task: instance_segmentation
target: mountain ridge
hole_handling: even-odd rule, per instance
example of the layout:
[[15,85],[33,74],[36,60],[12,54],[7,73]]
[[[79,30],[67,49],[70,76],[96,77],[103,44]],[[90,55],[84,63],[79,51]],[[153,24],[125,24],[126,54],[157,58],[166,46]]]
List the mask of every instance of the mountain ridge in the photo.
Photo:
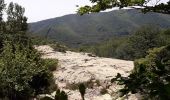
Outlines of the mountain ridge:
[[76,14],[72,14],[54,18],[36,22],[32,23],[29,24],[29,32],[34,34],[35,35],[41,36],[55,40],[58,42],[61,42],[66,44],[70,46],[76,46],[88,44],[93,44],[109,39],[114,36],[121,35],[126,35],[133,32],[134,30],[135,29],[141,26],[151,24],[149,25],[153,25],[153,24],[162,28],[170,28],[170,16],[156,13],[150,13],[144,14],[137,10],[131,9],[127,9],[129,10],[119,10],[107,12],[88,14],[81,16]]

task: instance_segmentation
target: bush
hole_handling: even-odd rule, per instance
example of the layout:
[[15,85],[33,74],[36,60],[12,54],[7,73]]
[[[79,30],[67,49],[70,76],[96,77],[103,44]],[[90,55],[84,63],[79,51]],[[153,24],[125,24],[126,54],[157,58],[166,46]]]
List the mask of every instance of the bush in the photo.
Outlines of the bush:
[[43,93],[47,93],[51,91],[51,89],[53,89],[55,88],[51,86],[55,86],[52,73],[48,71],[45,64],[44,64],[42,59],[40,58],[40,54],[33,48],[29,39],[18,36],[16,37],[18,38],[12,38],[12,36],[8,36],[10,37],[5,39],[3,45],[2,52],[0,55],[0,98],[7,98],[11,100],[27,100],[39,94]]
[[74,83],[66,83],[66,89],[73,90],[77,90],[78,88],[78,84]]
[[159,28],[151,26],[144,26],[137,29],[134,33],[127,35],[129,36],[116,36],[109,40],[93,46],[84,46],[78,49],[81,51],[83,51],[95,54],[95,55],[103,57],[112,57],[120,59],[131,60],[133,60],[145,57],[147,55],[147,51],[150,49],[157,47],[166,46],[164,45],[170,44],[170,31],[168,30],[167,30],[163,32],[160,31]]
[[[145,58],[137,60],[135,62],[134,75],[135,73],[136,77],[140,77],[141,81],[140,79],[139,84],[140,88],[143,88],[143,93],[147,93],[150,98],[160,100],[166,100],[170,99],[170,75],[169,77],[170,69],[170,46],[166,46],[164,47],[158,48],[154,48],[154,49],[149,51],[149,56],[148,54]],[[145,83],[142,83],[143,82]]]
[[43,61],[48,69],[51,71],[55,71],[57,69],[58,65],[58,60],[56,59],[44,59]]
[[[146,57],[135,61],[135,67],[133,71],[129,76],[128,78],[121,77],[121,76],[119,73],[116,79],[118,80],[120,84],[124,84],[125,86],[124,88],[120,90],[123,94],[128,94],[129,92],[136,93],[142,93],[140,94],[144,95],[144,99],[159,100],[169,100],[170,98],[170,75],[169,77],[170,71],[170,46],[164,46],[166,47],[155,48],[149,51],[149,53]],[[114,80],[113,78],[112,82]]]
[[144,26],[140,28],[127,39],[127,42],[124,43],[117,48],[116,53],[116,57],[119,58],[124,59],[133,60],[145,57],[147,55],[147,51],[150,49],[157,47],[165,46],[166,45],[166,41],[164,39],[166,38],[161,37],[161,31],[157,28],[149,26]]
[[59,89],[56,91],[55,100],[68,100],[68,96],[67,95],[64,91],[60,91]]
[[83,46],[79,48],[79,51],[84,52],[86,52],[94,54],[98,56],[105,57],[114,57],[116,56],[116,52],[115,52],[118,47],[123,43],[126,41],[127,37],[121,36],[120,37],[117,36],[113,37],[113,38],[109,40],[93,46]]
[[170,28],[162,32],[161,36],[164,40],[165,42],[166,40],[166,44],[169,45],[170,45]]
[[[27,19],[24,15],[24,8],[15,3],[10,3],[8,8],[5,7],[4,0],[1,0],[0,3],[1,7],[0,12],[0,61],[0,99],[4,100],[29,100],[35,97],[36,95],[44,93],[48,93],[54,89],[55,89],[55,82],[54,82],[52,73],[48,70],[45,64],[41,58],[41,56],[33,47],[32,43],[30,39],[26,34],[27,28],[28,30]],[[4,14],[5,11],[7,15],[7,21],[3,21],[2,15]]]
[[29,33],[30,34],[28,34],[30,38],[31,36],[31,40],[33,43],[33,45],[46,45],[51,44],[56,42],[50,39],[48,39],[42,36],[35,36],[35,34],[33,34]]
[[102,88],[100,92],[100,94],[102,94],[103,95],[108,93],[108,92],[106,88]]
[[80,84],[84,84],[85,87],[91,89],[93,89],[95,85],[96,86],[101,86],[100,81],[98,80],[91,80],[93,79],[86,81],[87,82],[79,83],[68,83],[66,84],[66,88],[72,90],[78,90],[80,85]]
[[50,44],[51,47],[56,51],[62,52],[66,53],[67,47],[58,43],[53,43],[55,44]]

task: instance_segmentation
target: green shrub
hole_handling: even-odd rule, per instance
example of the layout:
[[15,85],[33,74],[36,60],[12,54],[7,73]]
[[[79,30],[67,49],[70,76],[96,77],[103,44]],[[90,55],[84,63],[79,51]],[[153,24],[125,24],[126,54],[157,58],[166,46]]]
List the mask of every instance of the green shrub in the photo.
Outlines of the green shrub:
[[[27,19],[24,15],[24,8],[15,3],[10,3],[8,7],[5,7],[4,0],[1,0],[0,3],[1,7],[0,12],[0,99],[3,100],[29,100],[35,97],[39,94],[44,94],[51,92],[56,86],[53,78],[53,74],[48,70],[45,64],[41,58],[41,56],[33,47],[33,45],[30,39],[26,34],[27,28],[28,30]],[[2,16],[6,11],[7,17],[7,21],[3,21],[3,17]]]
[[47,68],[51,71],[55,71],[57,69],[58,65],[58,60],[56,59],[45,59],[43,60]]
[[51,47],[56,51],[62,52],[66,53],[67,47],[58,43],[53,43],[55,44],[50,44]]
[[34,46],[35,45],[48,45],[56,42],[50,39],[48,39],[42,36],[35,36],[35,34],[30,34],[32,33],[28,34],[29,36],[30,38],[31,36],[31,40]]
[[155,48],[149,51],[148,53],[149,53],[146,57],[135,61],[135,67],[133,71],[129,76],[128,78],[121,77],[120,73],[119,75],[118,73],[117,80],[118,80],[120,84],[124,84],[125,86],[124,88],[120,90],[123,94],[128,94],[129,92],[136,93],[140,93],[143,95],[144,99],[159,100],[169,100],[170,98],[170,58],[170,46],[164,46],[166,47],[156,48]]
[[69,83],[66,83],[66,89],[73,90],[77,90],[78,88],[78,84],[72,83],[73,84]]
[[103,95],[108,93],[108,92],[106,88],[102,88],[100,92],[100,94],[102,94]]
[[59,89],[56,91],[55,100],[68,100],[68,96],[67,95],[64,91],[60,91]]
[[87,88],[93,89],[94,86],[101,86],[100,81],[98,80],[92,80],[91,78],[91,80],[81,83],[68,83],[66,84],[66,88],[72,90],[78,90],[80,85],[81,84],[85,84],[83,85]]
[[11,100],[17,99],[18,100],[26,100],[31,98],[39,94],[43,93],[47,93],[51,91],[53,90],[50,90],[55,88],[55,87],[52,73],[47,69],[45,64],[44,64],[42,59],[39,57],[41,56],[32,46],[29,39],[28,39],[18,36],[18,38],[13,38],[10,36],[11,37],[6,39],[8,40],[5,40],[3,45],[2,52],[0,55],[0,98],[7,98]]
[[125,36],[115,36],[111,39],[107,41],[94,45],[83,46],[79,48],[79,51],[81,51],[95,54],[95,55],[103,57],[112,57],[120,59],[131,60],[133,60],[145,57],[147,55],[147,51],[155,47],[159,47],[164,46],[168,44],[170,44],[170,31],[168,30],[161,32],[158,27],[148,26],[143,26],[136,30],[135,31],[135,32]]
[[133,60],[145,57],[148,53],[146,52],[150,49],[157,47],[165,46],[166,44],[165,38],[161,37],[161,30],[160,32],[159,28],[151,26],[144,26],[140,28],[132,34],[130,36],[126,41],[127,42],[125,42],[117,48],[116,53],[116,57],[119,58],[124,59]]

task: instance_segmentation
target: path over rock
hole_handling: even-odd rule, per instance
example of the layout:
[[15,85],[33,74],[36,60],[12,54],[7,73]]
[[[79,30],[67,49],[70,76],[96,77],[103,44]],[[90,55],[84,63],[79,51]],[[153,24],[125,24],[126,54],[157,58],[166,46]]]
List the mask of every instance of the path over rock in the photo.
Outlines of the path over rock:
[[[68,51],[65,53],[63,53],[55,51],[50,47],[46,45],[42,46],[40,46],[36,47],[37,50],[42,52],[43,54],[43,58],[47,58],[58,59],[59,61],[59,68],[54,72],[53,73],[56,80],[56,84],[58,84],[59,88],[62,89],[67,92],[69,96],[69,100],[81,100],[80,94],[79,94],[78,90],[74,90],[75,87],[72,87],[75,85],[82,82],[85,83],[92,84],[92,87],[88,87],[87,91],[85,96],[86,100],[112,100],[111,96],[112,92],[116,91],[116,89],[121,87],[114,84],[114,85],[110,83],[110,80],[117,75],[117,73],[123,74],[121,75],[124,76],[128,76],[130,71],[132,70],[134,66],[133,61],[129,61],[116,59],[109,58],[95,57],[91,57],[86,53],[79,53]],[[108,89],[108,93],[104,95],[101,95],[100,91],[104,88]],[[101,99],[96,99],[99,98]]]

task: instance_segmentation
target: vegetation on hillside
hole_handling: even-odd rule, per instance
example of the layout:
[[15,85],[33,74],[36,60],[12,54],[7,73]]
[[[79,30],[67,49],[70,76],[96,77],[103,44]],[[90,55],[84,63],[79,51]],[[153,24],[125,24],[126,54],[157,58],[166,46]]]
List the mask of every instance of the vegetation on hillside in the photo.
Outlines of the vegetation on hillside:
[[170,33],[169,29],[161,31],[159,28],[157,28],[149,26],[143,26],[133,33],[131,35],[119,37],[115,37],[112,39],[103,43],[97,44],[99,45],[89,46],[83,46],[79,48],[79,51],[89,52],[94,54],[98,56],[106,57],[110,57],[122,59],[132,60],[144,57],[147,55],[147,51],[155,47],[159,47],[164,46],[168,44],[169,44],[170,35],[168,34]]
[[105,41],[112,38],[112,37],[119,36],[129,35],[131,33],[142,26],[150,24],[151,25],[156,25],[162,29],[165,29],[170,28],[170,16],[162,14],[152,13],[150,13],[144,14],[137,10],[131,9],[128,9],[124,10],[116,10],[109,12],[104,12],[91,14],[82,16],[74,14],[56,18],[46,20],[29,24],[29,32],[30,32],[35,35],[45,37],[43,38],[51,39],[57,42],[65,44],[66,46],[76,48],[74,47],[79,47],[83,45],[91,45]]
[[160,28],[152,27],[145,26],[138,30],[133,34],[129,37],[125,44],[122,44],[118,49],[117,47],[116,53],[118,58],[134,60],[135,59],[141,58],[146,56],[147,55],[147,51],[150,49],[151,49],[155,47],[159,47],[167,45],[167,42],[169,41],[165,41],[165,40],[162,36],[161,31],[158,29]]
[[120,45],[124,44],[126,41],[128,37],[129,36],[116,36],[111,39],[107,41],[93,45],[82,46],[79,48],[78,49],[79,51],[84,52],[88,52],[96,55],[102,57],[116,57],[116,51],[119,46],[120,48]]
[[[48,45],[54,49],[54,51],[64,52],[64,54],[67,50],[71,49],[69,48],[63,44],[61,43],[59,43],[53,40],[45,38],[41,36],[31,36],[31,38],[32,44],[37,46],[44,45]],[[29,34],[28,36],[30,37]]]

